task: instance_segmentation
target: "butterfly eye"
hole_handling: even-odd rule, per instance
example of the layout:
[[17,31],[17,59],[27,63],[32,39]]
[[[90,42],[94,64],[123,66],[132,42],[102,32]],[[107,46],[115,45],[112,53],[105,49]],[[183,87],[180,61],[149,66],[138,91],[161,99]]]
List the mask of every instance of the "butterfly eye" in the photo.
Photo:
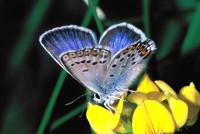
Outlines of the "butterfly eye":
[[101,99],[101,96],[98,94],[94,94],[94,98],[97,99]]
[[98,94],[94,93],[92,97],[95,102],[100,103],[101,103],[102,99],[102,97]]

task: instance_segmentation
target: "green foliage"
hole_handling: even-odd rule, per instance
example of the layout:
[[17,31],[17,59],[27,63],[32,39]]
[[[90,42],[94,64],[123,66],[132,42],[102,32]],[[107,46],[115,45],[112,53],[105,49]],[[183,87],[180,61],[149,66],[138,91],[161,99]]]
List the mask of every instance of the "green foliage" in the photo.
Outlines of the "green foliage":
[[200,40],[199,36],[200,26],[200,2],[198,2],[196,8],[195,12],[192,18],[192,21],[190,23],[189,28],[184,41],[183,44],[182,49],[181,47],[181,52],[183,55],[187,54],[200,46]]
[[18,69],[23,62],[30,45],[33,39],[35,33],[43,17],[51,2],[51,0],[38,0],[34,8],[27,19],[27,20],[24,26],[24,30],[20,40],[19,41],[16,45],[16,48],[12,54],[10,61],[10,65],[11,69],[16,70]]
[[66,79],[67,75],[67,74],[63,69],[60,73],[60,74],[57,81],[54,89],[51,96],[48,104],[45,111],[41,122],[38,129],[37,134],[43,134],[47,125],[49,121],[54,107],[59,94],[65,79]]

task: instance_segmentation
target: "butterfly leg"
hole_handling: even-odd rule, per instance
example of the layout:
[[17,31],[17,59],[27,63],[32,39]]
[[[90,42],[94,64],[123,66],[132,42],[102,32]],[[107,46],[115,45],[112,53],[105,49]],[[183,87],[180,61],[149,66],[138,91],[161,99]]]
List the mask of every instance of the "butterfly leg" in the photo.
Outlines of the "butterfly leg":
[[110,101],[106,101],[105,100],[104,105],[111,113],[113,109],[114,112],[117,112],[117,110],[110,105],[109,102]]

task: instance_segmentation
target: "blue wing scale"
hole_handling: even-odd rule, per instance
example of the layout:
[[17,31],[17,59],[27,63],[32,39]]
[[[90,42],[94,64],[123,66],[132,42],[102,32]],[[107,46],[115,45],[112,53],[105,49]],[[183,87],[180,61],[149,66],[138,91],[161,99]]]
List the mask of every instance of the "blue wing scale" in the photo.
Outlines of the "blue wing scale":
[[144,34],[139,29],[132,25],[125,23],[121,23],[112,26],[106,30],[100,39],[99,44],[100,45],[105,46],[110,48],[112,52],[112,56],[113,56],[118,52],[128,46],[133,45],[131,44],[136,44],[137,42],[146,40],[146,38]]
[[95,35],[92,31],[86,28],[75,26],[77,25],[69,25],[71,26],[67,26],[59,27],[55,28],[46,32],[42,35],[41,35],[39,40],[42,45],[47,51],[55,60],[60,65],[65,69],[65,67],[61,64],[60,57],[63,53],[65,53],[69,51],[77,51],[82,50],[85,48],[92,48],[96,46],[97,44],[96,36]]

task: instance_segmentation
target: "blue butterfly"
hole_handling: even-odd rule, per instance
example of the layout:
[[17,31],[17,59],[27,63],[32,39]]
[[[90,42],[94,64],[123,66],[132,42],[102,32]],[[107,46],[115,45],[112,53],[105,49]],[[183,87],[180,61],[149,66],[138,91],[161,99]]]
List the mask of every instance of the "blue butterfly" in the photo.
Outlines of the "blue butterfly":
[[154,42],[146,37],[144,33],[139,29],[132,25],[127,23],[119,23],[121,24],[116,24],[108,28],[103,34],[100,39],[99,44],[95,35],[91,30],[86,28],[73,25],[58,27],[48,31],[41,35],[39,40],[41,44],[44,48],[53,58],[57,63],[73,77],[79,82],[86,87],[91,90],[94,95],[93,99],[96,103],[104,105],[108,110],[113,109],[111,106],[115,100],[120,99],[120,96],[127,91],[129,87],[136,79],[145,69],[148,61],[153,52],[156,50],[156,46]]

